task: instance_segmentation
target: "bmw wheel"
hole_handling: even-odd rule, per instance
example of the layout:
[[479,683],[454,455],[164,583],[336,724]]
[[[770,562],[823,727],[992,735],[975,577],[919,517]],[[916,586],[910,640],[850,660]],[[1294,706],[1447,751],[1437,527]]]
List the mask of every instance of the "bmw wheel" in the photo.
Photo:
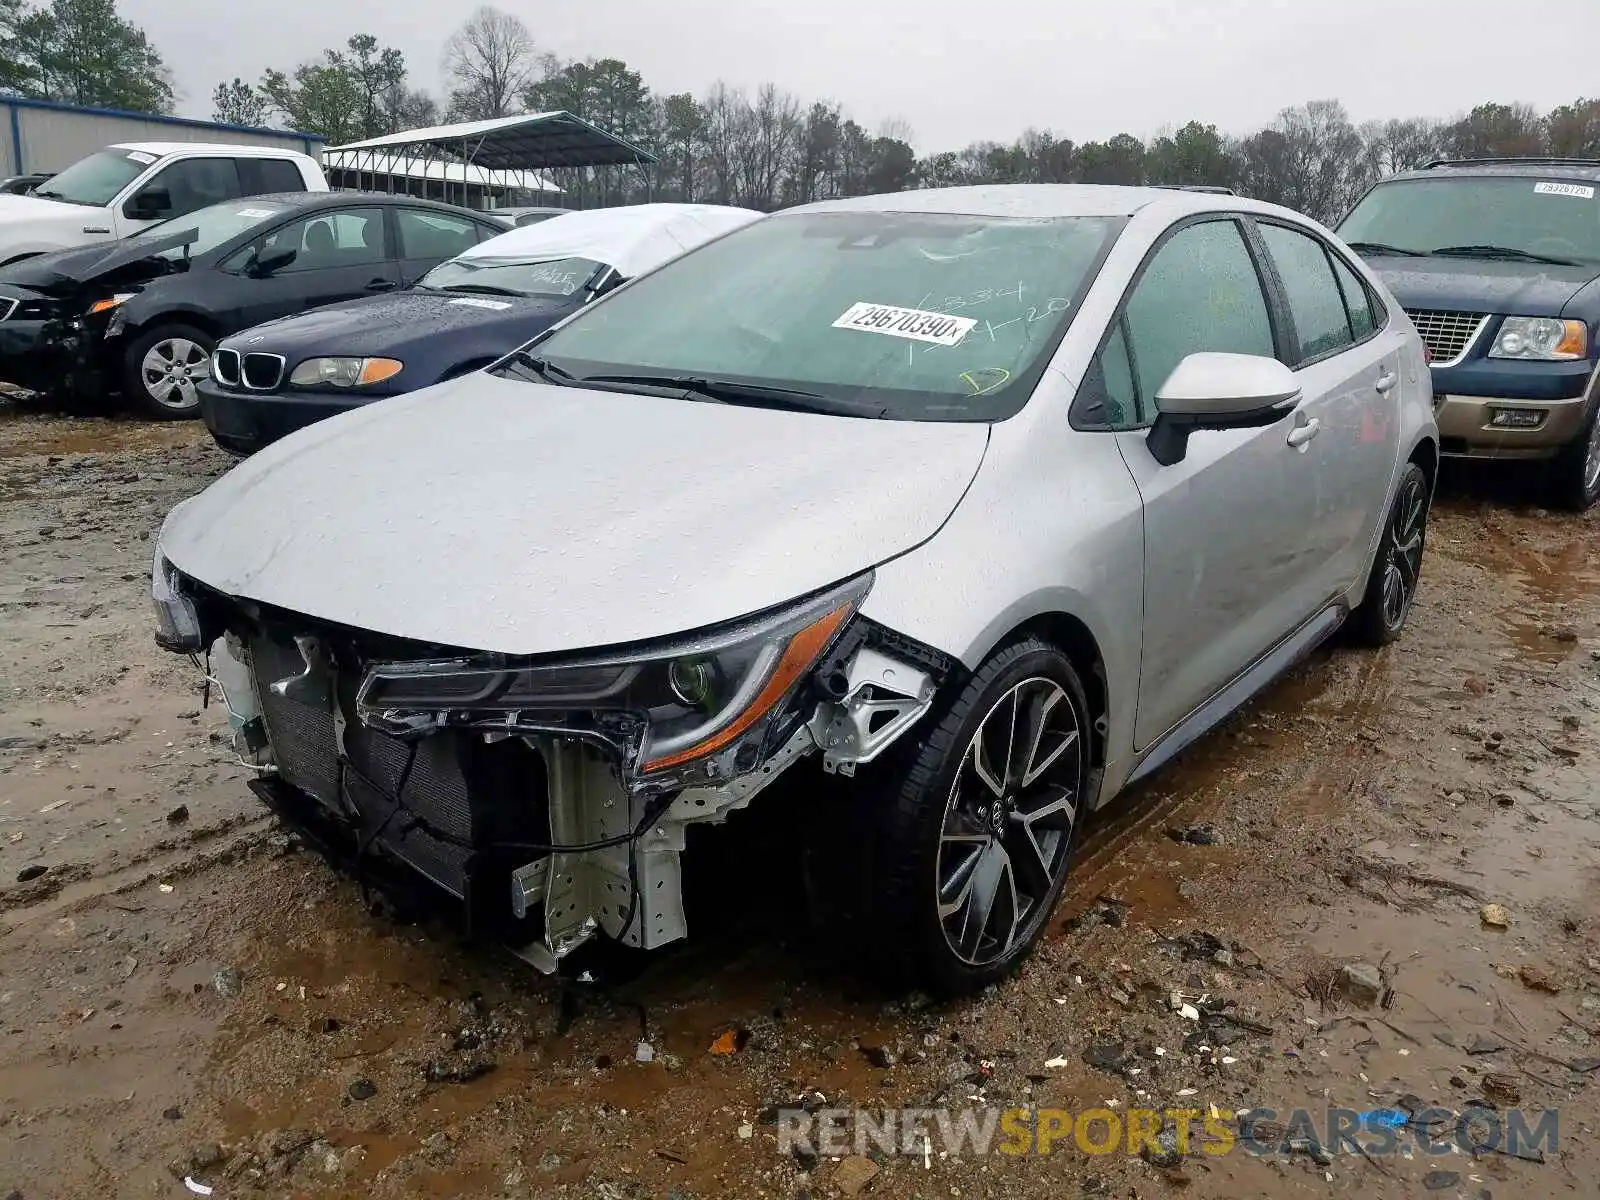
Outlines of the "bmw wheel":
[[1425,472],[1416,463],[1408,463],[1401,477],[1391,509],[1387,514],[1364,599],[1351,618],[1355,634],[1362,643],[1375,647],[1386,645],[1399,637],[1414,601],[1419,581],[1430,502],[1429,484]]
[[211,355],[215,344],[209,335],[193,327],[169,323],[153,329],[135,340],[126,351],[123,374],[123,389],[126,400],[138,406],[147,416],[163,420],[194,419],[200,415],[199,381],[209,377]]
[[915,755],[880,837],[875,906],[888,921],[886,945],[901,966],[940,992],[958,993],[984,986],[1014,970],[1038,940],[1063,889],[1081,820],[1086,813],[1091,772],[1090,721],[1084,689],[1067,655],[1038,639],[1028,639],[998,652],[965,685]]

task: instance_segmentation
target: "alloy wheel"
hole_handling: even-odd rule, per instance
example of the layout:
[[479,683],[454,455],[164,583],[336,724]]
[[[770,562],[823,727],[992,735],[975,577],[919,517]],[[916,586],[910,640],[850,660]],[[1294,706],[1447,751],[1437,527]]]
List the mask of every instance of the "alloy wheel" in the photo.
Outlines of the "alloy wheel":
[[1390,525],[1382,587],[1382,616],[1390,630],[1398,630],[1405,621],[1418,584],[1422,556],[1427,508],[1427,494],[1422,476],[1414,474],[1407,479],[1396,499]]
[[1077,813],[1084,752],[1078,713],[1062,687],[1051,679],[1034,676],[1014,685],[989,709],[966,748],[945,805],[936,865],[937,913],[950,951],[973,967],[1001,961],[1033,935],[1068,860]]
[[177,411],[190,411],[199,404],[197,382],[209,376],[210,356],[206,348],[187,338],[173,337],[156,342],[146,353],[141,363],[140,377],[149,396],[162,407]]

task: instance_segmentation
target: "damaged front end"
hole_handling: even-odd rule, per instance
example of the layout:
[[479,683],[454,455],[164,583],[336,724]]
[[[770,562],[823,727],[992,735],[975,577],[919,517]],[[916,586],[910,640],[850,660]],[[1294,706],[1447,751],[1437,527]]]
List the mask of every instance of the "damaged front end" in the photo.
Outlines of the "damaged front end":
[[632,947],[653,949],[687,935],[680,867],[687,825],[723,821],[802,758],[820,751],[825,771],[847,774],[878,756],[927,712],[949,663],[939,653],[902,640],[859,616],[871,574],[723,629],[605,654],[566,658],[455,653],[383,639],[217,595],[183,579],[157,551],[154,588],[161,645],[174,651],[209,654],[212,678],[225,692],[242,760],[263,771],[255,789],[285,813],[309,798],[319,817],[344,827],[359,865],[375,855],[407,865],[465,904],[469,929],[503,938],[523,958],[545,972],[598,932]]

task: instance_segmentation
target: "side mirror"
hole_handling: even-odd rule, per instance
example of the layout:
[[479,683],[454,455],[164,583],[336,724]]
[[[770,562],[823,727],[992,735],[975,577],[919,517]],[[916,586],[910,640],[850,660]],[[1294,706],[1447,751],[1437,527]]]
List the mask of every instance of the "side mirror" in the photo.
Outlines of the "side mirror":
[[130,219],[143,220],[156,220],[173,215],[170,191],[166,188],[152,186],[143,189],[130,198],[125,208],[125,213]]
[[1156,393],[1158,415],[1146,440],[1152,455],[1163,467],[1176,464],[1185,458],[1189,435],[1196,430],[1253,428],[1271,425],[1295,409],[1301,398],[1301,389],[1292,371],[1276,359],[1261,356],[1201,351],[1185,357]]
[[293,248],[282,248],[252,258],[247,268],[247,274],[256,278],[265,278],[291,264],[297,257],[297,250]]

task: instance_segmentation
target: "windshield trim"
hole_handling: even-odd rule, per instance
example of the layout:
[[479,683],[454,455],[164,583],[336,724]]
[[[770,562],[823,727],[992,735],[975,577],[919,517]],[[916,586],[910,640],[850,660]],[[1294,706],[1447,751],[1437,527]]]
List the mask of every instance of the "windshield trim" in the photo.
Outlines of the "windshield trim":
[[[1106,232],[1070,297],[1070,302],[1027,369],[1008,380],[1004,387],[988,394],[1005,401],[980,411],[953,412],[958,403],[974,397],[910,389],[881,388],[855,389],[850,396],[863,402],[882,400],[885,405],[884,420],[943,423],[996,424],[1015,417],[1027,406],[1071,329],[1082,314],[1083,304],[1132,217],[1125,214],[1066,214],[1020,218],[982,214],[867,213],[858,209],[842,209],[829,212],[806,210],[776,213],[691,249],[662,268],[635,276],[599,295],[565,321],[544,330],[486,367],[484,371],[537,386],[557,386],[519,372],[515,366],[520,356],[542,357],[534,349],[562,331],[572,319],[583,319],[600,306],[729,237],[764,224],[804,217],[859,218],[864,215],[905,215],[962,218],[1000,222],[1018,220],[1045,222],[1089,219],[1103,223]],[[642,365],[562,358],[550,364],[577,377],[588,374],[644,374],[661,369]],[[812,381],[756,376],[720,371],[713,374],[732,383],[775,389],[806,389],[829,395],[827,387]],[[583,387],[580,379],[562,384],[567,387]]]

